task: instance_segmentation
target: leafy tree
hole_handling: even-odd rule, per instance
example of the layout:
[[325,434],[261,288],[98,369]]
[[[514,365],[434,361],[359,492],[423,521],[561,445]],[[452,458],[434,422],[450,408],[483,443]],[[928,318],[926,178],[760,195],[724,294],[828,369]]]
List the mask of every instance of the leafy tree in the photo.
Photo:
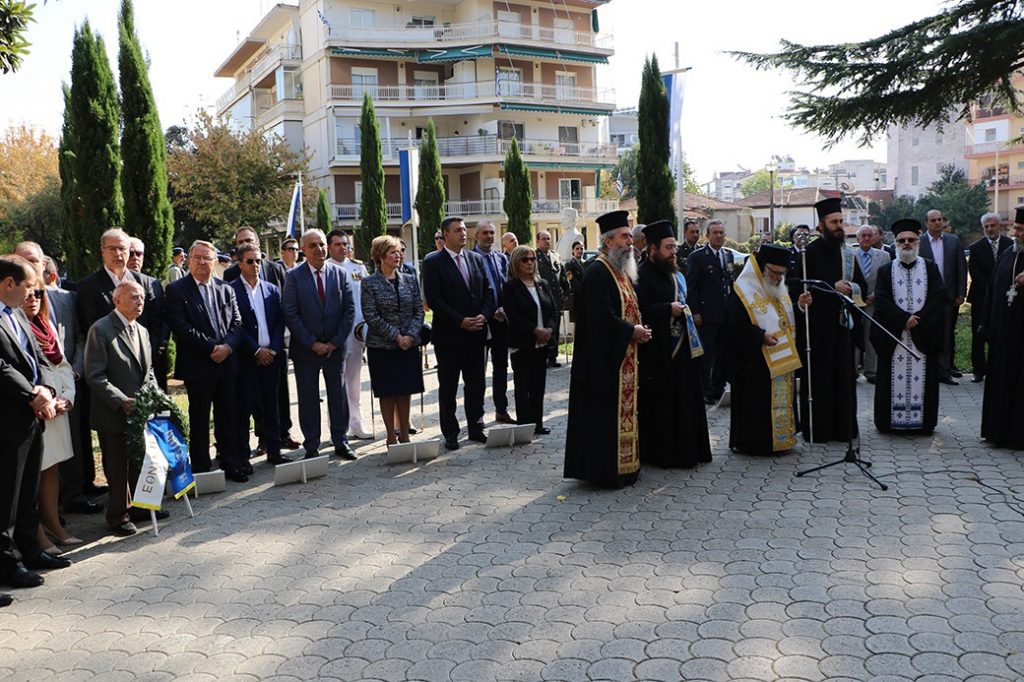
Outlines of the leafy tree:
[[869,215],[872,222],[884,231],[888,229],[896,221],[903,218],[910,218],[923,219],[923,214],[919,215],[916,200],[910,196],[904,195],[895,197],[893,201],[880,204],[873,202],[869,205]]
[[5,130],[0,140],[0,219],[4,218],[7,207],[25,200],[44,189],[50,180],[57,176],[58,169],[56,141],[44,132],[38,132],[24,123]]
[[60,181],[59,198],[59,223],[67,243],[74,243],[75,231],[72,216],[77,214],[80,210],[78,194],[73,172],[74,156],[73,144],[74,140],[73,120],[70,87],[62,82],[64,105],[62,132],[58,149],[58,169]]
[[34,22],[33,13],[35,5],[18,0],[0,0],[0,73],[9,73],[17,70],[21,65],[24,56],[28,53],[30,45],[24,35],[30,22]]
[[532,191],[529,169],[521,155],[517,141],[514,137],[506,155],[504,166],[504,190],[503,209],[508,219],[508,230],[514,233],[521,244],[526,244],[532,241],[531,226]]
[[1024,67],[1024,4],[1017,0],[959,0],[936,14],[911,23],[869,40],[857,43],[803,46],[783,40],[780,52],[765,54],[734,52],[734,56],[761,69],[783,69],[791,72],[804,89],[791,92],[790,108],[785,116],[790,122],[836,142],[848,134],[859,133],[862,144],[886,133],[889,126],[914,123],[925,125],[946,123],[951,103],[964,103],[958,118],[969,117],[969,103],[992,93],[1009,107],[1020,111],[1021,97],[1010,82],[1014,73]]
[[[742,182],[740,188],[740,193],[745,197],[767,190],[771,187],[772,177],[768,170],[764,169],[758,169],[753,175]],[[777,182],[776,186],[779,186]]]
[[[258,130],[241,131],[224,121],[217,121],[205,111],[199,111],[196,123],[190,130],[187,146],[173,148],[167,160],[168,173],[176,208],[184,209],[201,224],[203,238],[228,242],[239,225],[250,225],[259,228],[286,218],[297,174],[304,169],[306,158],[289,148],[280,136],[266,136]],[[304,209],[312,216],[315,209],[315,194],[306,192],[304,196]]]
[[372,100],[368,93],[364,93],[360,125],[361,142],[360,157],[360,176],[362,184],[362,194],[360,208],[361,232],[365,233],[370,240],[374,237],[385,234],[387,226],[387,203],[384,186],[385,182],[379,126]]
[[331,207],[328,195],[325,189],[319,187],[316,211],[316,227],[321,230],[326,234],[333,229],[331,213]]
[[636,173],[637,223],[648,223],[661,219],[670,219],[676,223],[675,202],[675,184],[669,164],[669,119],[670,105],[655,54],[644,62],[638,112],[639,149],[637,154]]
[[[168,182],[168,198],[172,207],[175,229],[174,227],[173,244],[187,247],[198,239],[204,239],[208,237],[208,229],[205,224],[198,220],[176,201],[173,183]],[[166,130],[164,135],[166,155],[168,159],[174,151],[192,152],[190,131],[186,126],[173,125]]]
[[929,187],[929,191],[918,199],[918,210],[915,217],[924,218],[928,210],[939,209],[949,221],[953,232],[964,239],[980,229],[979,219],[981,215],[990,209],[988,193],[983,183],[973,186],[969,185],[962,172],[950,167],[943,169],[943,175]]
[[939,177],[928,187],[928,192],[932,194],[941,194],[952,186],[963,183],[967,183],[967,179],[966,172],[952,164],[941,164],[939,168]]
[[427,128],[424,134],[420,148],[419,175],[419,183],[415,203],[419,219],[418,235],[417,240],[420,259],[431,252],[434,246],[433,236],[440,228],[445,216],[445,191],[436,139],[436,130],[432,119],[429,119]]
[[123,211],[120,181],[121,157],[118,139],[120,116],[119,103],[103,40],[94,34],[87,19],[75,33],[73,44],[70,93],[71,123],[65,126],[65,134],[70,133],[70,139],[61,140],[70,161],[70,176],[74,196],[70,198],[69,223],[64,226],[68,244],[75,244],[67,253],[69,272],[77,278],[87,274],[100,265],[99,244],[100,236],[106,229],[123,224]]
[[6,215],[0,222],[2,229],[0,240],[5,253],[9,253],[16,243],[23,240],[31,240],[39,243],[47,255],[57,257],[63,260],[64,256],[61,231],[61,184],[58,176],[54,174],[46,178],[44,186],[29,196],[8,206]]
[[144,266],[146,272],[161,280],[169,267],[174,227],[173,213],[167,192],[166,149],[155,100],[149,80],[148,70],[135,29],[132,0],[122,0],[119,22],[119,65],[123,126],[121,141],[123,164],[121,179],[124,201],[125,227],[132,235],[140,238],[146,246],[147,256]]

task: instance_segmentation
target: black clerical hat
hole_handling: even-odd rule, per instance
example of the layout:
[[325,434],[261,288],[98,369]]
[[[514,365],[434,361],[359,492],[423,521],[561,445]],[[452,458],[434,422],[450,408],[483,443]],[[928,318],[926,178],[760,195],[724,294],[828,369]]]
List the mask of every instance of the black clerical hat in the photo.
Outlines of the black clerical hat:
[[923,229],[922,224],[917,220],[910,218],[906,218],[895,221],[891,226],[890,229],[895,236],[903,232],[911,231],[920,234]]
[[1014,222],[1017,224],[1024,224],[1024,207],[1018,207],[1016,209]]
[[628,227],[628,211],[622,210],[617,210],[606,213],[596,218],[600,231],[603,234],[612,230],[624,227]]
[[756,257],[759,265],[763,267],[768,264],[772,264],[780,266],[788,266],[792,255],[789,249],[772,244],[763,244],[758,250]]
[[670,220],[658,220],[647,225],[643,230],[644,236],[648,244],[655,243],[666,238],[675,236],[673,225]]
[[836,213],[841,213],[841,199],[837,198],[826,198],[814,204],[819,221],[823,221],[828,215]]

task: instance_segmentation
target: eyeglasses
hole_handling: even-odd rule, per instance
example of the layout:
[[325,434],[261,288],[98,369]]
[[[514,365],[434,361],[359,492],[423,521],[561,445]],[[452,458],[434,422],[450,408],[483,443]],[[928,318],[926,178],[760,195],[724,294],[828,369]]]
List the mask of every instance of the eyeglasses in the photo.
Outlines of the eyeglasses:
[[288,246],[290,247],[285,247],[281,250],[286,251],[293,251],[297,252],[299,250],[297,246]]
[[262,263],[262,259],[258,258],[250,258],[245,260],[245,263],[249,265],[260,264]]
[[198,263],[212,263],[216,261],[216,258],[210,257],[204,257],[196,255],[192,255],[194,256],[190,256],[190,260],[192,260]]
[[917,237],[912,237],[908,238],[898,238],[895,240],[897,244],[910,244],[915,243],[919,241]]
[[30,292],[30,296],[32,296],[38,300],[43,300],[45,293],[45,289],[37,289]]
[[521,257],[520,261],[525,262],[532,262],[536,261],[536,257],[534,256],[525,256]]
[[116,246],[110,245],[112,246],[104,246],[103,249],[108,251],[125,252],[129,251],[128,247],[120,246]]
[[130,256],[144,256],[145,252],[144,251],[136,250],[130,250],[129,253]]

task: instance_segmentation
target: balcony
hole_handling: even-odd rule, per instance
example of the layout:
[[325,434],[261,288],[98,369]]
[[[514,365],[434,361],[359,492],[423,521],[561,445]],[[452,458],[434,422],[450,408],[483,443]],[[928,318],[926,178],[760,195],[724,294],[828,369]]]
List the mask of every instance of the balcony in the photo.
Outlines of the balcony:
[[478,22],[431,26],[411,26],[395,24],[368,27],[336,26],[329,29],[327,39],[328,45],[363,47],[367,46],[415,48],[426,48],[464,44],[476,45],[483,43],[524,43],[600,52],[609,55],[613,52],[613,35],[607,34],[490,20]]
[[[1014,189],[1020,189],[1024,188],[1024,175],[1004,175],[999,176],[998,187],[1000,191],[1004,191]],[[988,192],[995,192],[996,188],[996,180],[992,177],[986,178],[969,178],[968,183],[972,186],[980,184],[984,185]]]
[[301,46],[290,44],[280,44],[273,48],[259,59],[249,71],[254,82],[259,83],[262,79],[283,64],[298,66],[302,60]]
[[[533,199],[532,213],[535,217],[540,216],[550,217],[559,216],[564,208],[574,208],[583,216],[596,216],[619,208],[618,200],[594,199]],[[450,216],[475,217],[499,217],[504,216],[501,199],[446,200],[445,207],[445,214]],[[335,220],[344,223],[353,223],[359,220],[360,204],[333,204]],[[399,222],[402,216],[401,203],[387,203],[387,215],[389,222]]]
[[[573,143],[550,140],[527,139],[519,141],[521,152],[528,160],[540,158],[547,159],[559,159],[569,164],[576,162],[604,162],[613,163],[618,158],[615,145],[592,142],[579,142]],[[488,158],[497,161],[504,158],[511,144],[511,140],[501,139],[493,135],[476,136],[446,137],[436,139],[440,158],[449,159],[463,157],[484,160]],[[361,140],[338,138],[335,149],[336,157],[350,157],[354,160],[359,158],[361,150]],[[408,147],[408,141],[400,138],[382,140],[382,155],[387,160],[397,161],[398,150]],[[419,148],[421,140],[413,140],[413,145]]]
[[258,126],[262,127],[280,118],[287,120],[297,120],[301,121],[305,115],[305,109],[303,99],[284,99],[264,108],[257,108],[256,117],[256,122]]
[[[353,222],[359,220],[360,204],[357,203],[353,204],[333,204],[335,220],[343,222]],[[400,220],[402,216],[402,203],[387,203],[387,216],[389,220]]]
[[997,153],[1002,154],[1024,151],[1024,144],[1014,144],[1010,141],[995,141],[973,144],[966,144],[964,147],[964,156],[980,156],[993,155]]
[[560,199],[533,199],[532,210],[533,215],[561,215],[561,211],[566,208],[572,208],[576,210],[582,215],[599,215],[619,209],[619,200],[590,198],[578,199]]
[[364,95],[368,93],[376,106],[429,106],[441,103],[470,103],[477,104],[489,101],[513,102],[528,106],[542,105],[575,112],[579,105],[589,105],[610,111],[615,107],[614,90],[539,83],[526,83],[514,81],[485,81],[483,82],[449,83],[431,86],[383,85],[356,85],[332,84],[327,86],[327,98],[335,104],[348,103],[361,106]]
[[231,85],[216,101],[216,107],[218,114],[222,114],[226,110],[238,99],[250,89],[252,83],[251,74],[246,72],[244,76]]

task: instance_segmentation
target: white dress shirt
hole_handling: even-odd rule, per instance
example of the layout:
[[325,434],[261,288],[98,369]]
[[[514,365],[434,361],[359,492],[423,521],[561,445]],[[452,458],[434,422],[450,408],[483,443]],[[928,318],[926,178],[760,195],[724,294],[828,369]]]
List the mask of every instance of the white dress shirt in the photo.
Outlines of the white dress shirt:
[[268,348],[270,344],[268,322],[267,324],[264,300],[262,293],[262,280],[258,279],[255,286],[250,286],[247,280],[243,276],[242,280],[247,292],[250,304],[255,314],[257,321],[258,333],[257,342],[260,348]]
[[929,233],[928,237],[933,255],[933,260],[938,268],[941,277],[944,281],[944,251],[943,238],[941,234],[939,235],[938,239],[934,238]]
[[115,308],[114,312],[128,331],[129,333],[129,338],[133,340],[134,347],[131,349],[141,361],[143,356],[142,352],[140,335],[138,322],[128,320],[122,313]]

